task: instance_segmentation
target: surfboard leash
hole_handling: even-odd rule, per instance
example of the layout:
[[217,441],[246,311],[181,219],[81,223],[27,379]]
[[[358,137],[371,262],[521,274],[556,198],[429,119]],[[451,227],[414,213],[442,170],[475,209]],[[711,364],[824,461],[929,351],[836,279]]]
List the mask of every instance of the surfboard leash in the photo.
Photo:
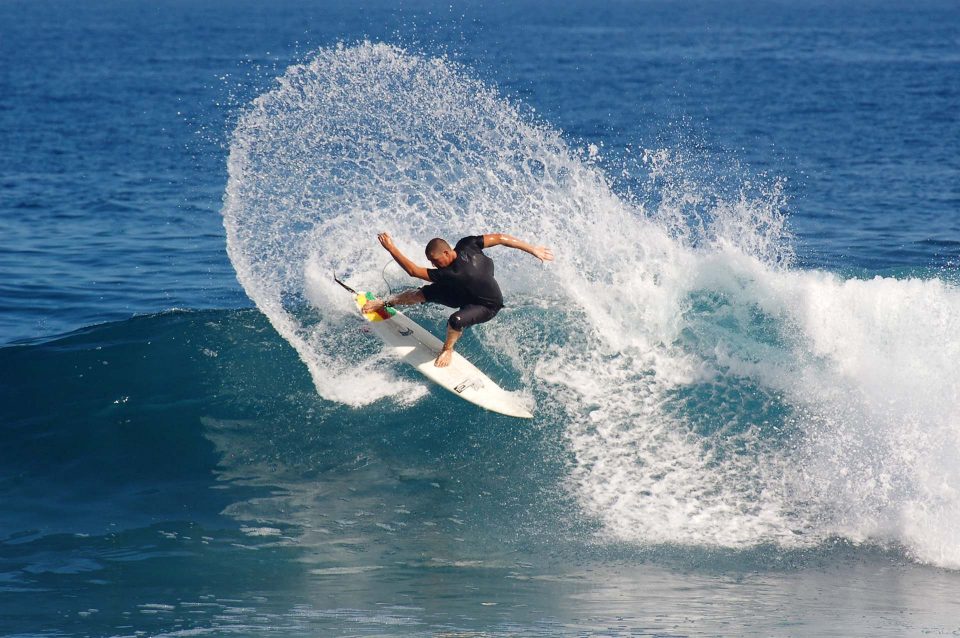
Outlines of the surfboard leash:
[[387,287],[388,291],[388,295],[392,295],[394,294],[391,286],[385,275],[385,272],[388,267],[395,262],[392,259],[386,263],[381,271],[381,276],[385,283]]

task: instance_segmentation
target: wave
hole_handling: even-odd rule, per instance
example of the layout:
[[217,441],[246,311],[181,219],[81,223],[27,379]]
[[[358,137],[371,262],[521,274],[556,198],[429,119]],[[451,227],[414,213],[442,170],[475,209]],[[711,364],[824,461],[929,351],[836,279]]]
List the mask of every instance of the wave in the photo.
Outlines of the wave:
[[[460,400],[439,389],[430,399],[397,413],[388,402],[358,409],[319,398],[295,351],[279,337],[261,313],[249,309],[205,311],[178,310],[89,327],[48,341],[0,348],[0,394],[4,426],[0,431],[0,477],[6,514],[0,526],[0,543],[19,544],[47,538],[51,545],[72,537],[157,534],[172,527],[194,527],[186,536],[221,535],[247,545],[257,542],[315,549],[300,559],[330,565],[342,547],[367,546],[367,556],[382,548],[386,565],[400,538],[413,556],[442,554],[446,539],[470,537],[470,547],[483,558],[510,552],[503,539],[514,538],[525,546],[546,538],[554,548],[558,530],[572,530],[564,495],[555,490],[562,471],[554,436],[543,430],[517,430],[508,417],[491,424],[483,412],[459,413]],[[574,544],[581,535],[570,533],[567,541]]]
[[[896,546],[918,561],[960,568],[960,471],[954,461],[960,451],[960,290],[940,278],[852,278],[794,267],[782,183],[743,174],[720,180],[675,149],[647,150],[614,179],[595,145],[582,150],[448,59],[423,57],[395,47],[364,43],[322,50],[293,67],[243,113],[233,134],[223,214],[231,260],[247,293],[307,365],[317,392],[328,401],[358,408],[385,399],[414,406],[427,392],[352,329],[351,305],[327,274],[336,268],[358,288],[382,289],[381,269],[387,258],[373,239],[375,231],[390,231],[406,254],[417,256],[426,238],[503,231],[552,245],[559,259],[546,269],[511,251],[494,253],[508,306],[496,321],[472,331],[489,360],[513,384],[532,392],[539,406],[537,427],[558,429],[569,460],[562,482],[583,512],[601,523],[597,543],[671,544],[741,548],[771,543],[782,548],[810,547],[833,537]],[[420,308],[419,318],[440,325],[441,311]]]

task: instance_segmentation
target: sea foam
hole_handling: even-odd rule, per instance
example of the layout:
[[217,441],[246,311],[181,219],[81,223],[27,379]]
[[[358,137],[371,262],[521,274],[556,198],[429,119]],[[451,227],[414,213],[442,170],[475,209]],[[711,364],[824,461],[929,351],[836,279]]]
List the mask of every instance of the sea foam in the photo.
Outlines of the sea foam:
[[[377,343],[359,332],[351,299],[329,277],[334,269],[359,289],[384,290],[381,270],[388,257],[375,241],[376,231],[389,231],[406,254],[418,260],[426,239],[502,231],[554,247],[558,259],[546,269],[517,251],[492,250],[508,304],[497,320],[475,330],[480,340],[511,365],[538,401],[540,426],[560,428],[571,458],[565,484],[585,514],[602,522],[597,542],[743,547],[772,543],[785,548],[816,545],[833,536],[901,548],[916,560],[960,568],[960,485],[956,460],[960,454],[960,290],[938,279],[851,278],[793,267],[782,182],[761,178],[719,188],[711,177],[691,169],[678,149],[648,150],[632,169],[633,195],[617,188],[594,148],[579,151],[553,128],[529,115],[451,60],[419,56],[391,46],[365,43],[322,50],[289,70],[242,114],[233,135],[223,212],[230,257],[248,294],[300,355],[324,399],[359,407],[385,399],[407,404],[423,399],[427,386],[397,374],[395,363],[381,357]],[[442,310],[418,309],[428,326],[442,324]]]

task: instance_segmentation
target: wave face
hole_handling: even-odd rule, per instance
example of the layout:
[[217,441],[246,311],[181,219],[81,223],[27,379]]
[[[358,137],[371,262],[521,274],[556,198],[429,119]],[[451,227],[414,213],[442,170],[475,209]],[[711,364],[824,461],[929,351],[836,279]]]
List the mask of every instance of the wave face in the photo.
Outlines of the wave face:
[[[774,180],[758,186],[748,178],[723,187],[672,149],[649,151],[611,178],[592,146],[585,153],[571,147],[556,130],[530,116],[450,60],[425,58],[394,47],[367,43],[318,51],[308,62],[293,66],[243,113],[233,134],[223,214],[230,258],[247,293],[307,365],[318,393],[328,401],[358,408],[382,401],[392,410],[417,403],[429,389],[380,355],[377,345],[357,331],[351,302],[329,276],[336,269],[356,288],[384,290],[381,269],[388,258],[374,239],[376,231],[389,231],[405,253],[416,259],[429,238],[503,231],[554,247],[558,260],[545,269],[516,251],[493,250],[508,306],[495,321],[472,331],[483,351],[481,365],[499,372],[506,385],[531,392],[538,406],[536,427],[559,430],[567,457],[563,486],[583,513],[601,525],[595,542],[739,548],[767,545],[788,548],[816,546],[834,537],[898,547],[917,561],[960,569],[960,364],[960,289],[938,278],[851,278],[793,267],[781,185]],[[414,314],[439,328],[444,312],[425,308]]]

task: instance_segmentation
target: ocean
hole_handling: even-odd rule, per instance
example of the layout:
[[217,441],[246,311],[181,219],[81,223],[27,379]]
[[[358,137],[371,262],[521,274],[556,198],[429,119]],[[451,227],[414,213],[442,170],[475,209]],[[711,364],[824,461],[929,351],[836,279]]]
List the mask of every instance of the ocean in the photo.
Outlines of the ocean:
[[[341,2],[221,0],[4,0],[0,13],[0,636],[911,636],[960,634],[960,13],[946,0],[889,1]],[[552,264],[503,247],[489,249],[507,305],[494,321],[469,329],[456,348],[503,385],[536,405],[533,421],[510,419],[464,403],[383,354],[331,273],[378,295],[413,285],[375,240],[384,230],[418,262],[426,240],[502,231],[555,250]],[[445,309],[423,306],[407,313],[440,335]]]

